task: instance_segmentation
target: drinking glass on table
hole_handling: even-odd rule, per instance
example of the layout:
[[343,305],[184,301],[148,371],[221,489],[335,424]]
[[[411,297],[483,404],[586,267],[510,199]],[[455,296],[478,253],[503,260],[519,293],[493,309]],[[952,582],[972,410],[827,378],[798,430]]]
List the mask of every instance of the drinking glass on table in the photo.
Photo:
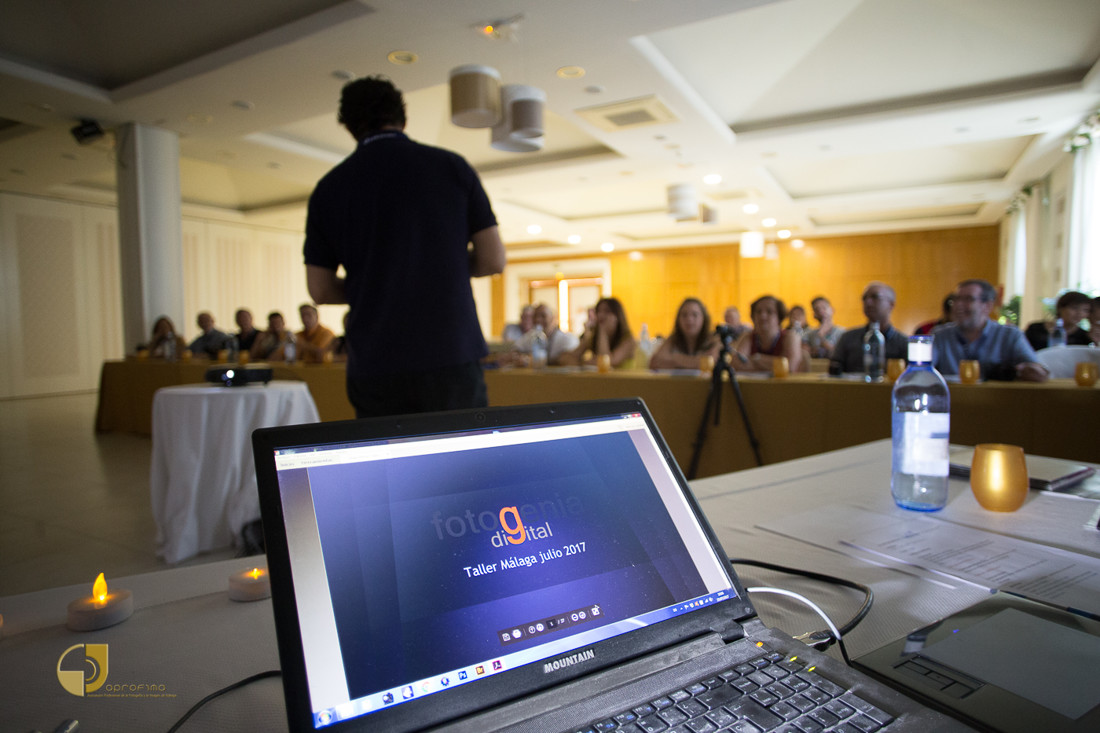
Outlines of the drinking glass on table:
[[959,362],[959,376],[961,384],[976,384],[980,379],[980,363],[976,360],[963,360]]

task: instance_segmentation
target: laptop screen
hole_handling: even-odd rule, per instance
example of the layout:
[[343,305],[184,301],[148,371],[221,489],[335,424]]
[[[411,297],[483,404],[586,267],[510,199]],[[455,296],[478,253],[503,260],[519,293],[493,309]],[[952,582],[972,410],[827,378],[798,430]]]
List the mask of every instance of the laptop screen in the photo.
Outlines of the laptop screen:
[[273,451],[313,724],[318,727],[416,702],[532,664],[548,669],[585,661],[592,645],[737,597],[731,578],[642,413],[624,413],[402,437],[279,447]]

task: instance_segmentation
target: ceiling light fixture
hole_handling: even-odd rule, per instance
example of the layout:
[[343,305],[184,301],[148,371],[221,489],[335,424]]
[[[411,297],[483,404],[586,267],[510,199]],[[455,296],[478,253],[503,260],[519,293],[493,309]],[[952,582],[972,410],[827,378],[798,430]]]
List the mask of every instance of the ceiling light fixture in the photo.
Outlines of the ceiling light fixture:
[[777,221],[774,217],[768,217],[761,220],[761,226],[768,228],[776,226]]
[[740,255],[743,259],[754,258],[761,258],[764,254],[764,236],[762,232],[754,231],[746,231],[741,234],[740,239]]
[[708,185],[717,185],[721,183],[723,179],[721,174],[715,173],[704,175],[703,182]]
[[805,244],[803,240],[799,239],[793,239],[791,242],[791,247],[794,249],[802,249]]
[[699,206],[698,197],[694,185],[685,183],[667,186],[668,214],[678,222],[693,220],[699,218]]
[[787,229],[782,229],[776,232],[778,239],[788,239],[791,235],[791,231]]
[[518,29],[519,22],[524,18],[523,14],[518,14],[509,18],[496,20],[488,23],[477,24],[472,27],[478,34],[485,38],[492,40],[505,40],[512,41],[516,40],[516,33]]
[[582,67],[576,65],[562,66],[556,70],[556,74],[559,78],[566,79],[577,79],[582,77],[586,74],[586,70]]
[[463,65],[451,70],[449,76],[451,111],[451,122],[457,126],[469,128],[483,128],[492,126],[501,121],[501,95],[500,74],[496,69],[481,65]]
[[539,235],[542,231],[542,227],[537,224],[531,224],[526,227],[527,233],[531,235]]
[[758,205],[754,203],[747,203],[743,205],[742,210],[745,214],[749,214],[750,215],[758,213],[759,209]]
[[536,87],[525,85],[505,85],[500,92],[501,120],[492,127],[491,146],[496,149],[508,152],[532,152],[542,149],[544,141],[543,112],[546,97],[544,92]]
[[606,253],[614,252],[615,248],[615,244],[611,242],[605,242],[601,244],[601,250]]
[[567,236],[567,242],[573,245],[580,244],[582,240],[582,236],[575,234]]
[[396,50],[390,52],[387,56],[387,60],[394,65],[410,65],[415,63],[419,60],[419,56],[414,52],[403,50]]

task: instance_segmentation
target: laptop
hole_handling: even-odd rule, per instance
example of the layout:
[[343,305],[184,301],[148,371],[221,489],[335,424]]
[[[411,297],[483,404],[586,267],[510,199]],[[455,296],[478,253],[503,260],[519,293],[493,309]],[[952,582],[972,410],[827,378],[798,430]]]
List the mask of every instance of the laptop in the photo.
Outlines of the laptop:
[[786,730],[801,722],[832,730],[950,729],[958,724],[761,623],[642,400],[627,399],[499,408],[261,429],[253,441],[290,731],[536,731],[540,732]]

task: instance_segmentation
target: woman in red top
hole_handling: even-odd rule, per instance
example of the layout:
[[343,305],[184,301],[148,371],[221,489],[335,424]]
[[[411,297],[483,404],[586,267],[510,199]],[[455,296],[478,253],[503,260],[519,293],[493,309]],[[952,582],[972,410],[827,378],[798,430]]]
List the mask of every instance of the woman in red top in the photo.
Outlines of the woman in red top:
[[772,295],[764,295],[754,301],[750,311],[753,329],[745,333],[737,342],[735,349],[742,357],[740,365],[735,362],[734,367],[747,371],[772,371],[774,358],[783,356],[788,359],[790,373],[804,370],[801,339],[793,329],[782,330],[781,323],[788,313],[782,301]]

